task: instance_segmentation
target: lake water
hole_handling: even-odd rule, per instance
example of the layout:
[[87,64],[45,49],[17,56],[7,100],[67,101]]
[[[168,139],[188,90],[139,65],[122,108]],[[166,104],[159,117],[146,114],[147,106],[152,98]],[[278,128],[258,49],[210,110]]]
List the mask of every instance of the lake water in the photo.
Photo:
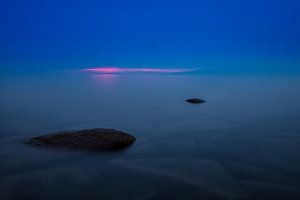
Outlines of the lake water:
[[[58,73],[54,74],[34,76],[2,77],[0,81],[0,196],[1,200],[20,199],[34,199],[53,200],[61,199],[130,200],[183,199],[193,200],[252,199],[288,200],[300,198],[300,76],[296,75],[166,75],[130,74],[101,74]],[[123,151],[108,153],[97,153],[48,149],[27,146],[23,143],[30,137],[63,130],[72,130],[97,127],[115,128],[135,135],[137,139],[133,146]],[[184,99],[198,96],[208,101],[203,104],[187,104]]]

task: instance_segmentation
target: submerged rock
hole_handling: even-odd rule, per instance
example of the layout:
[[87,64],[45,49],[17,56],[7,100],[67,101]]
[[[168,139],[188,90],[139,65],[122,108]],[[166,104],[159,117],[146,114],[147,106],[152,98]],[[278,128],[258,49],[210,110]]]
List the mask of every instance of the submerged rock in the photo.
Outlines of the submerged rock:
[[94,150],[96,151],[101,150],[115,150],[124,148],[130,146],[135,141],[135,137],[124,132],[113,129],[101,128],[95,129],[90,129],[74,131],[66,131],[54,133],[36,137],[29,139],[28,143],[32,145],[39,146],[43,146],[63,148],[73,149]]
[[186,99],[186,102],[193,103],[194,104],[205,103],[206,101],[202,99],[198,98],[189,98],[191,99]]
[[[212,195],[210,199],[228,199],[226,200],[248,199],[248,194],[241,186],[237,180],[217,161],[208,159],[196,159],[174,158],[165,158],[162,157],[158,158],[134,159],[117,159],[108,161],[107,163],[112,165],[131,170],[135,172],[144,173],[160,179],[157,180],[164,180],[165,178],[182,183],[182,185],[187,185],[195,187],[199,191],[204,191]],[[183,199],[192,199],[187,197]],[[159,182],[166,182],[164,181],[156,181]],[[196,199],[202,199],[201,197]]]

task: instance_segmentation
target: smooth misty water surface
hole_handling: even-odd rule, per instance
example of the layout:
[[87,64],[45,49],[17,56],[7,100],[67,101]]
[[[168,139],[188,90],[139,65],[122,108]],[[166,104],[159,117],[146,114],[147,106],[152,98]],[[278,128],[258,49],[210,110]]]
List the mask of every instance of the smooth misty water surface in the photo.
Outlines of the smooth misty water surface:
[[[300,195],[300,78],[295,75],[237,75],[229,76],[179,75],[120,75],[54,74],[50,75],[9,77],[0,79],[0,160],[0,196],[1,200],[16,199],[54,199],[108,199],[142,200],[159,199],[220,199],[299,199]],[[29,137],[57,131],[89,128],[112,127],[135,135],[137,139],[134,145],[125,151],[109,153],[95,153],[76,151],[66,151],[31,147],[23,144]],[[184,100],[193,97],[198,97],[207,100],[206,104],[196,105],[188,104]]]

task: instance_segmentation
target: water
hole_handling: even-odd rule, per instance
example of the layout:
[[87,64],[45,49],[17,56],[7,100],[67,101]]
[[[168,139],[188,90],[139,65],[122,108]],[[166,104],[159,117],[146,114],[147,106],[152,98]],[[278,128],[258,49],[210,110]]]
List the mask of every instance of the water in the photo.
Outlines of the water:
[[[18,199],[108,199],[142,200],[159,199],[256,199],[299,199],[300,193],[300,92],[300,80],[298,75],[153,75],[141,74],[103,75],[62,73],[34,76],[7,77],[0,80],[1,96],[0,101],[0,195],[3,200]],[[133,146],[124,151],[109,153],[96,153],[38,148],[24,145],[23,142],[30,137],[56,131],[89,128],[112,127],[135,135],[137,139]],[[187,104],[184,100],[193,97],[199,97],[208,101],[204,104],[198,105]]]

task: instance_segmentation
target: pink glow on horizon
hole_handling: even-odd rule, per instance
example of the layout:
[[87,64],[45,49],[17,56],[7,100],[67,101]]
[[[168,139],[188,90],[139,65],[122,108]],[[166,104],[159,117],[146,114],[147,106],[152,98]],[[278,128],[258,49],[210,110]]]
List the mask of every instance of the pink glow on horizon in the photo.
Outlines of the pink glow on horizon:
[[104,73],[111,74],[118,73],[135,72],[160,73],[170,73],[187,72],[192,71],[194,70],[186,69],[172,69],[154,68],[128,68],[110,67],[97,67],[93,68],[88,68],[84,70],[88,72],[100,73]]
[[87,71],[99,73],[119,73],[123,71],[124,70],[119,69],[121,68],[111,67],[102,67],[100,68],[90,68],[84,69]]

